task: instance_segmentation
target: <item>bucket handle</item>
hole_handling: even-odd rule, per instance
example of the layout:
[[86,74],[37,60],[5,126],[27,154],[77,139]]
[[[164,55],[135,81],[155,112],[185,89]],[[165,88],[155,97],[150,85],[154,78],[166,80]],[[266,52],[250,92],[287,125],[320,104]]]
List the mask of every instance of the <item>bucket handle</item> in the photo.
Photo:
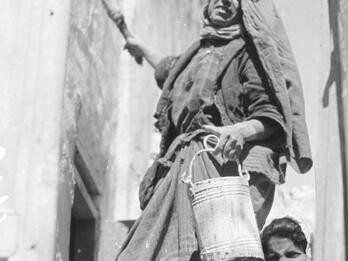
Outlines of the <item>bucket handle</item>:
[[[216,147],[210,147],[208,143],[209,141],[211,142],[216,141],[215,144],[219,143],[219,139],[216,135],[210,134],[205,137],[203,141],[204,149],[199,150],[193,157],[190,163],[189,168],[189,170],[188,175],[186,171],[185,171],[182,176],[182,181],[186,184],[188,184],[191,188],[194,185],[192,181],[193,165],[194,160],[202,153],[205,152],[212,152],[214,151]],[[240,177],[247,180],[248,181],[250,180],[250,176],[248,172],[246,170],[243,175],[243,172],[242,167],[239,160],[237,159],[235,160],[238,166],[238,173]]]

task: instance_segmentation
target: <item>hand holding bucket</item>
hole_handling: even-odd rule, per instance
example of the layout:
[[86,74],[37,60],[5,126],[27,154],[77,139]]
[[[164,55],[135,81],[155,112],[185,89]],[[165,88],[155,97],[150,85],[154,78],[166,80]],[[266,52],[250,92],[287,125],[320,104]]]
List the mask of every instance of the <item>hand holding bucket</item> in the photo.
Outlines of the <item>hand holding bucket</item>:
[[[203,141],[204,149],[200,150],[195,154],[190,163],[189,168],[189,172],[184,172],[182,176],[182,181],[187,184],[193,187],[192,177],[193,173],[193,165],[194,161],[201,153],[206,152],[214,152],[216,149],[217,144],[219,143],[219,139],[216,135],[210,134],[205,137]],[[246,181],[249,181],[250,177],[249,173],[247,172],[243,172],[242,167],[238,159],[235,160],[238,166],[238,173],[241,178],[246,179]],[[211,145],[216,145],[212,148]]]
[[207,131],[212,134],[216,135],[218,137],[213,154],[220,154],[224,157],[234,162],[239,156],[243,149],[244,143],[246,138],[249,134],[248,128],[251,127],[247,121],[242,123],[238,123],[231,125],[221,126],[205,125],[201,126]]

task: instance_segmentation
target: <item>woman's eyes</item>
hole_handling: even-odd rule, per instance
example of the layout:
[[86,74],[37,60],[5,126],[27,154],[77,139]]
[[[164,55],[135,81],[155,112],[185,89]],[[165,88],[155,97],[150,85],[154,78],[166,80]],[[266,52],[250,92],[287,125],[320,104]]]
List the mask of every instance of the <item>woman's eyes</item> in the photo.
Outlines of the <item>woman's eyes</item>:
[[[286,252],[284,256],[287,258],[296,258],[303,254],[302,253],[295,251],[289,251],[291,252]],[[279,261],[280,257],[278,254],[274,253],[270,253],[269,255],[268,253],[266,260],[269,261]]]
[[[285,253],[285,257],[290,259],[299,257],[301,254],[301,253],[294,251],[289,252]],[[269,261],[279,261],[280,257],[279,255],[275,254],[268,254],[266,260]]]

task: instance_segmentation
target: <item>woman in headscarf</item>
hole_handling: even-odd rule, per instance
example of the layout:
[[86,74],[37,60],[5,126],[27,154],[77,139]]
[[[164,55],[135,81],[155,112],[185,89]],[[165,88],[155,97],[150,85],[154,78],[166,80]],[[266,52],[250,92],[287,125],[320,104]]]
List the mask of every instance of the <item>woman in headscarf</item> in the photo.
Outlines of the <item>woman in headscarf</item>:
[[302,172],[307,171],[311,165],[306,126],[304,120],[303,99],[296,66],[283,28],[271,0],[211,0],[204,6],[201,38],[179,57],[167,57],[162,59],[131,37],[128,41],[126,47],[131,54],[145,57],[154,68],[157,82],[162,91],[155,116],[157,120],[156,127],[161,131],[162,137],[160,153],[144,178],[139,191],[141,207],[144,211],[133,227],[116,260],[200,260],[192,209],[186,185],[181,182],[181,175],[186,171],[194,153],[203,148],[202,139],[209,133],[213,133],[220,137],[213,155],[201,155],[194,168],[194,182],[217,177],[238,175],[238,166],[233,160],[239,159],[245,171],[250,173],[250,190],[258,227],[262,228],[273,202],[275,184],[284,183],[286,162],[292,158]]
[[265,255],[265,261],[277,261],[281,260],[288,261],[311,261],[312,237],[311,232],[307,226],[305,222],[302,222],[290,216],[286,217],[275,219],[268,225],[264,228],[261,234],[261,238],[263,250]]

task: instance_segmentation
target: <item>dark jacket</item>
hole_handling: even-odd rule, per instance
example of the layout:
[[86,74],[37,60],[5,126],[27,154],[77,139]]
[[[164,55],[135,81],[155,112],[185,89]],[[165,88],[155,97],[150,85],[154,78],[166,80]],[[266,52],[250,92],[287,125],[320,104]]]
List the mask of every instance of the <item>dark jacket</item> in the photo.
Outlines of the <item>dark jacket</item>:
[[[307,127],[305,117],[305,106],[301,82],[295,60],[282,22],[279,16],[272,0],[242,0],[243,20],[246,36],[255,48],[273,94],[279,111],[283,114],[286,126],[286,141],[285,145],[287,161],[291,162],[292,166],[300,173],[305,173],[311,169],[313,163],[312,159]],[[192,57],[200,46],[199,40],[191,46],[178,60],[173,68],[164,82],[162,95],[157,107],[155,117],[159,119],[158,125],[163,127],[169,124],[165,118],[167,98],[174,82],[177,77],[189,62]],[[221,64],[220,69],[221,73],[228,72],[227,68],[229,59],[225,59],[225,63]],[[221,81],[222,85],[229,82],[230,76],[225,73],[222,77]],[[167,77],[166,72],[162,71],[163,75]],[[170,142],[164,139],[163,144]],[[165,134],[165,130],[161,133]],[[162,148],[166,148],[165,144]]]

